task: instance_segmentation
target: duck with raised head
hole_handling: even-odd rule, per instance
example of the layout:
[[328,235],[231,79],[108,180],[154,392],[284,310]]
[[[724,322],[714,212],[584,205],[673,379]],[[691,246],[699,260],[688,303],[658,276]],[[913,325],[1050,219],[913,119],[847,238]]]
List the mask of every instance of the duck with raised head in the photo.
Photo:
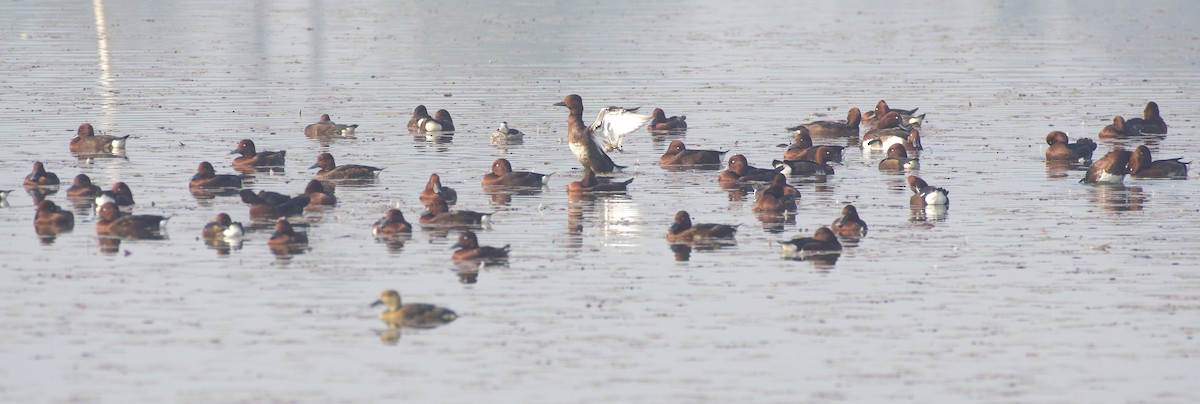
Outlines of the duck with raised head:
[[120,213],[116,204],[109,202],[101,206],[99,212],[99,219],[96,223],[97,234],[113,236],[121,238],[133,238],[137,239],[158,238],[162,237],[165,230],[166,223],[171,218],[157,215],[136,215]]
[[1151,101],[1146,104],[1144,109],[1142,118],[1132,118],[1126,121],[1126,125],[1138,128],[1140,133],[1147,134],[1168,134],[1168,129],[1167,125],[1160,114],[1159,107],[1156,102]]
[[45,186],[60,185],[60,180],[56,174],[46,170],[42,162],[38,161],[33,163],[32,172],[24,178],[23,185],[28,186]]
[[537,187],[541,187],[548,184],[549,179],[555,173],[547,174],[542,174],[524,171],[513,171],[512,165],[507,159],[499,158],[492,163],[491,171],[483,176],[482,181],[483,186]]
[[236,154],[241,156],[235,158],[232,163],[233,167],[242,168],[271,167],[284,166],[286,157],[286,150],[274,151],[257,151],[255,143],[249,139],[244,139],[238,142],[236,148],[229,154]]
[[911,175],[907,177],[907,182],[914,195],[910,197],[910,205],[914,206],[923,207],[929,205],[949,205],[948,191],[943,188],[930,186],[924,180],[919,177]]
[[1187,166],[1191,163],[1180,162],[1181,158],[1166,159],[1153,161],[1150,149],[1144,145],[1139,145],[1134,151],[1128,164],[1128,172],[1129,176],[1140,179],[1147,178],[1167,178],[1186,179],[1188,171]]
[[322,182],[314,179],[309,181],[306,185],[303,195],[309,197],[309,202],[306,209],[311,208],[316,208],[326,206],[333,206],[337,204],[337,199],[331,188],[327,188]]
[[446,203],[440,200],[433,200],[427,207],[427,211],[422,214],[419,218],[419,224],[423,227],[467,227],[476,226],[485,227],[490,225],[490,220],[493,213],[483,213],[465,210],[457,210],[451,211]]
[[801,130],[813,137],[849,137],[858,138],[860,131],[860,127],[862,120],[862,114],[859,108],[853,107],[847,112],[847,119],[844,121],[834,121],[828,120],[816,121],[788,128],[788,130],[797,132]]
[[457,200],[457,192],[452,188],[442,185],[439,174],[433,172],[430,176],[425,188],[419,196],[419,200],[426,205],[435,200],[441,200],[448,204],[454,204]]
[[450,248],[458,248],[452,255],[452,259],[456,262],[469,261],[474,261],[507,260],[510,249],[510,245],[506,245],[502,247],[480,246],[476,234],[470,231],[465,231],[460,234],[457,243]]
[[223,174],[216,174],[215,169],[209,162],[205,161],[198,165],[197,171],[189,181],[189,188],[194,189],[234,188],[242,188],[243,177],[239,175]]
[[67,196],[70,198],[94,198],[98,196],[102,193],[102,189],[98,186],[93,184],[89,176],[85,174],[78,174],[73,180],[72,186],[67,189]]
[[841,251],[842,247],[834,233],[828,227],[822,227],[817,229],[812,237],[795,237],[790,240],[780,242],[784,256],[795,256],[800,255],[829,253]]
[[917,170],[920,168],[919,159],[909,158],[906,149],[901,144],[893,144],[887,151],[887,157],[879,162],[878,168],[882,171],[892,171]]
[[1046,161],[1090,161],[1097,146],[1095,142],[1088,138],[1079,139],[1074,143],[1069,143],[1068,135],[1064,132],[1060,131],[1050,131],[1046,138],[1046,142],[1049,146],[1045,153]]
[[889,112],[877,121],[875,127],[869,130],[863,134],[861,142],[865,144],[870,140],[890,135],[892,136],[907,137],[910,133],[911,128],[903,125],[899,114],[893,112]]
[[1084,178],[1080,180],[1081,183],[1104,184],[1121,184],[1128,173],[1128,164],[1133,156],[1132,152],[1118,148],[1108,153],[1100,159],[1093,162],[1089,167]]
[[649,132],[675,132],[682,131],[687,129],[686,116],[675,116],[667,117],[664,111],[660,108],[655,108],[651,115],[651,119],[646,126]]
[[413,130],[421,130],[421,120],[427,118],[432,118],[427,109],[424,105],[417,105],[414,109],[410,118],[407,124],[407,128]]
[[729,158],[727,168],[718,175],[718,183],[723,187],[727,188],[742,184],[749,182],[768,182],[772,180],[776,173],[782,172],[782,168],[767,169],[750,166],[745,156],[741,154],[735,154]]
[[491,144],[515,144],[523,142],[524,133],[518,129],[510,128],[507,122],[502,122],[498,128],[491,134]]
[[306,126],[304,132],[306,136],[316,138],[326,138],[345,137],[349,138],[353,137],[358,124],[347,125],[334,123],[328,114],[322,114],[318,122]]
[[276,222],[274,232],[267,242],[268,246],[274,248],[282,248],[306,245],[309,239],[305,233],[296,232],[286,218],[279,218]]
[[778,213],[787,212],[794,212],[797,208],[795,199],[799,197],[799,193],[793,188],[791,188],[791,193],[786,189],[791,187],[786,184],[786,176],[781,173],[776,173],[769,186],[756,193],[756,200],[752,210],[755,212]]
[[88,123],[82,123],[77,130],[76,137],[72,138],[69,144],[69,151],[79,153],[96,153],[115,152],[122,151],[125,147],[127,141],[130,136],[126,135],[121,137],[105,135],[95,135],[93,126]]
[[919,108],[915,108],[907,110],[895,108],[891,108],[885,100],[880,100],[876,105],[874,110],[864,112],[862,115],[862,122],[869,124],[878,124],[880,118],[891,112],[897,113],[900,117],[902,122],[908,125],[920,126],[926,114],[915,115]]
[[385,216],[374,223],[372,227],[372,235],[376,237],[390,237],[399,234],[406,234],[412,232],[412,226],[404,217],[402,211],[395,209],[389,209],[385,214]]
[[319,168],[321,169],[315,174],[315,178],[319,180],[363,180],[376,179],[384,168],[353,164],[337,165],[333,156],[329,153],[321,153],[317,158],[316,163],[308,168],[312,169]]
[[721,224],[703,223],[699,223],[693,224],[689,212],[681,210],[675,214],[674,221],[666,235],[668,243],[685,243],[709,241],[724,239],[733,239],[737,231],[737,226],[733,226]]
[[[818,146],[814,145],[812,138],[808,129],[801,126],[795,133],[793,143],[788,146],[784,153],[783,160],[801,160],[805,159],[812,160],[816,159],[815,155],[819,153],[832,152],[830,161],[842,161],[844,147],[824,145]],[[821,151],[821,147],[827,148]],[[854,136],[857,137],[857,131]]]
[[729,151],[705,150],[700,150],[688,149],[682,140],[675,139],[671,142],[666,151],[660,158],[660,166],[670,166],[674,168],[719,168],[722,161],[722,155]]
[[854,205],[845,205],[842,210],[841,216],[834,220],[830,225],[830,229],[839,236],[851,239],[857,239],[861,237],[865,237],[868,231],[868,226],[860,217]]
[[604,193],[609,192],[614,193],[626,191],[629,184],[633,182],[633,178],[623,181],[600,182],[594,172],[589,169],[585,169],[581,180],[569,183],[567,189],[569,193]]
[[621,139],[626,135],[636,130],[647,123],[652,118],[646,115],[633,113],[635,109],[626,109],[618,107],[608,107],[601,110],[596,119],[590,126],[585,126],[582,116],[584,107],[580,95],[570,94],[554,106],[565,106],[570,110],[567,119],[568,145],[582,167],[591,169],[597,173],[609,173],[624,167],[615,164],[605,151],[605,145],[610,149],[619,148]]
[[202,237],[205,239],[216,239],[220,238],[233,239],[244,236],[244,229],[241,223],[232,221],[232,219],[227,213],[219,213],[213,220],[205,225],[202,230]]
[[371,307],[384,306],[385,310],[379,314],[379,318],[386,323],[417,328],[431,328],[452,322],[458,317],[456,313],[449,309],[425,303],[413,303],[403,304],[399,293],[394,290],[385,290],[380,295],[379,299],[369,305]]

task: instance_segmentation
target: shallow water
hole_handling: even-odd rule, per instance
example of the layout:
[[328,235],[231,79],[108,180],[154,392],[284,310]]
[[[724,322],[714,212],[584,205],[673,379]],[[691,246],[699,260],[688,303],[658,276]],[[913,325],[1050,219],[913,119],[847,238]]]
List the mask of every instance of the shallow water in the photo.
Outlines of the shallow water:
[[[1055,171],[1044,164],[1045,134],[1056,129],[1091,138],[1117,114],[1137,117],[1148,99],[1159,102],[1171,135],[1147,140],[1159,158],[1200,156],[1194,137],[1200,113],[1196,15],[1185,1],[1117,12],[1125,4],[1008,2],[968,5],[867,3],[852,11],[829,4],[559,4],[484,2],[415,5],[390,2],[133,4],[96,2],[9,2],[0,7],[0,88],[3,189],[17,189],[0,217],[0,397],[5,401],[358,401],[401,398],[423,402],[993,401],[1046,402],[1197,402],[1200,247],[1197,180],[1127,180],[1124,189],[1081,185],[1082,170]],[[581,176],[565,142],[565,109],[550,106],[572,92],[583,95],[588,120],[604,105],[657,107],[688,116],[687,146],[744,153],[753,165],[766,166],[792,137],[782,128],[812,119],[841,119],[849,107],[871,108],[878,99],[927,112],[919,176],[951,191],[951,207],[937,218],[909,210],[903,176],[874,169],[882,154],[849,149],[836,174],[823,180],[793,178],[804,197],[794,223],[765,227],[751,211],[753,200],[717,188],[715,171],[667,172],[655,163],[670,139],[634,132],[613,160],[631,167],[615,178],[636,177],[627,196],[569,203],[564,187]],[[375,184],[338,187],[338,207],[305,217],[311,250],[276,257],[265,245],[270,229],[254,228],[240,248],[221,255],[198,239],[200,228],[220,211],[248,223],[248,210],[237,197],[193,198],[185,184],[201,160],[231,174],[229,152],[240,138],[252,138],[261,150],[289,150],[286,171],[256,175],[250,189],[301,192],[317,153],[331,151],[340,162],[388,167]],[[121,241],[116,254],[104,253],[86,206],[77,213],[75,230],[44,243],[32,230],[33,202],[18,185],[35,159],[67,181],[81,171],[105,188],[120,180],[132,185],[139,213],[173,215],[167,241]],[[493,228],[479,233],[483,245],[513,245],[511,265],[462,274],[449,261],[454,236],[419,230],[401,247],[372,240],[369,225],[397,205],[412,222],[423,209],[416,198],[432,170],[459,193],[458,208],[496,212]],[[828,225],[846,202],[856,204],[871,233],[832,263],[780,260],[778,241]],[[398,289],[406,300],[450,306],[461,318],[434,330],[403,330],[397,342],[368,306],[382,289]],[[694,221],[741,224],[736,246],[676,254],[662,236],[678,209],[691,211]],[[492,160],[503,155],[519,169],[555,174],[548,189],[507,200],[484,193],[478,182]],[[133,135],[124,158],[77,159],[65,146],[82,121],[110,134]],[[449,142],[412,137],[403,126],[417,103],[452,111],[458,131]],[[321,143],[301,134],[322,113],[359,126],[356,138]],[[502,120],[526,132],[524,145],[490,147],[488,135]],[[69,208],[64,188],[49,199]]]

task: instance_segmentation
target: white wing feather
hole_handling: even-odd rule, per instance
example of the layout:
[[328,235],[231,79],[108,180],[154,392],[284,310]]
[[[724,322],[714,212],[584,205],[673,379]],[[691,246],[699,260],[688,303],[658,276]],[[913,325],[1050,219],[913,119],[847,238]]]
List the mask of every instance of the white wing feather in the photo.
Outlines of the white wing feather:
[[608,107],[601,110],[590,128],[593,136],[607,151],[621,150],[623,137],[637,130],[645,125],[651,120],[653,116],[633,112],[636,108],[629,110],[619,107]]

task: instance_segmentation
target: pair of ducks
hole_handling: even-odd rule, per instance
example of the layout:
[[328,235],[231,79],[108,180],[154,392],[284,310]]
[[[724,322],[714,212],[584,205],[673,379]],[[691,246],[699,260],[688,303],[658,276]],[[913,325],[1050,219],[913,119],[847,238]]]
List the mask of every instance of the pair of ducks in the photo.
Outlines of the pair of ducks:
[[1161,160],[1153,160],[1150,149],[1144,145],[1140,145],[1133,151],[1119,149],[1108,153],[1103,157],[1090,165],[1081,183],[1122,184],[1126,175],[1136,178],[1186,178],[1188,162],[1180,162],[1181,158],[1177,158]]
[[337,199],[331,186],[317,180],[310,180],[301,194],[294,196],[290,196],[275,192],[267,191],[260,191],[256,193],[248,188],[240,191],[239,195],[243,203],[249,204],[250,216],[254,218],[276,218],[284,216],[291,216],[300,215],[309,210],[320,210],[326,207],[336,205]]
[[[833,221],[829,227],[820,227],[812,237],[797,237],[781,243],[784,253],[790,255],[819,252],[824,253],[840,251],[841,245],[834,233],[853,240],[867,235],[868,226],[859,216],[856,208],[852,204],[842,208],[842,215]],[[684,244],[732,241],[737,231],[737,226],[708,223],[692,223],[690,214],[685,211],[680,211],[675,214],[674,222],[667,232],[667,241],[673,244]]]
[[[274,231],[267,241],[268,247],[274,250],[291,250],[304,247],[308,244],[308,238],[306,233],[298,232],[286,218],[279,218],[274,225]],[[206,240],[230,241],[240,239],[245,234],[243,225],[239,222],[234,222],[227,213],[219,213],[213,220],[205,225],[202,230],[202,237]]]

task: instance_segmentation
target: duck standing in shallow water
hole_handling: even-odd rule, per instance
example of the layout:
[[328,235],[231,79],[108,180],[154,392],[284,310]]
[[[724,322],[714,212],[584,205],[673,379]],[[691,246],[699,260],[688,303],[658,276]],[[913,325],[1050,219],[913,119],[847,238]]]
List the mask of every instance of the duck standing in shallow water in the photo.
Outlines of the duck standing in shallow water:
[[1081,183],[1119,184],[1123,183],[1124,178],[1128,173],[1128,164],[1132,157],[1132,152],[1118,149],[1108,153],[1103,157],[1090,165]]
[[247,169],[245,168],[267,167],[284,166],[286,157],[286,150],[274,151],[264,151],[260,152],[256,150],[255,143],[249,139],[244,139],[239,142],[234,150],[229,154],[237,154],[241,156],[234,158],[232,165],[236,168]]
[[353,137],[356,129],[359,125],[355,124],[349,125],[338,124],[332,121],[328,114],[322,114],[318,122],[306,126],[304,132],[306,136],[316,138]]
[[571,150],[581,165],[597,173],[608,173],[624,167],[615,164],[607,154],[600,142],[604,141],[612,148],[619,148],[621,137],[638,129],[650,120],[649,116],[633,113],[629,110],[617,107],[610,107],[602,109],[596,120],[589,126],[584,126],[582,98],[578,95],[572,94],[565,97],[563,101],[553,105],[566,107],[570,110],[567,119],[568,143]]
[[1045,153],[1046,161],[1090,161],[1097,146],[1095,142],[1088,138],[1079,139],[1074,143],[1070,143],[1067,134],[1061,131],[1052,131],[1046,136],[1046,141],[1049,146]]
[[349,164],[338,166],[335,162],[334,157],[329,153],[321,153],[317,158],[317,162],[308,168],[312,169],[319,168],[321,169],[315,174],[315,178],[319,180],[367,180],[377,178],[380,173],[385,168],[380,168],[369,166]]
[[1153,161],[1150,150],[1146,145],[1141,145],[1136,148],[1128,164],[1127,163],[1129,175],[1134,178],[1174,178],[1187,179],[1187,165],[1190,163],[1180,162],[1181,158],[1177,158]]
[[501,247],[480,246],[476,234],[470,231],[466,231],[461,233],[456,244],[450,248],[459,248],[453,253],[452,258],[454,262],[475,261],[500,261],[507,260],[510,249],[510,245],[506,245]]
[[381,293],[379,299],[372,303],[369,307],[385,306],[385,310],[379,314],[379,318],[386,323],[418,328],[431,328],[450,323],[458,317],[456,313],[449,309],[425,303],[416,303],[402,304],[400,295],[394,290],[386,290]]
[[129,135],[121,137],[94,134],[94,128],[88,123],[84,123],[79,126],[76,137],[72,139],[69,144],[69,151],[77,153],[93,153],[118,152],[123,150],[128,139]]

